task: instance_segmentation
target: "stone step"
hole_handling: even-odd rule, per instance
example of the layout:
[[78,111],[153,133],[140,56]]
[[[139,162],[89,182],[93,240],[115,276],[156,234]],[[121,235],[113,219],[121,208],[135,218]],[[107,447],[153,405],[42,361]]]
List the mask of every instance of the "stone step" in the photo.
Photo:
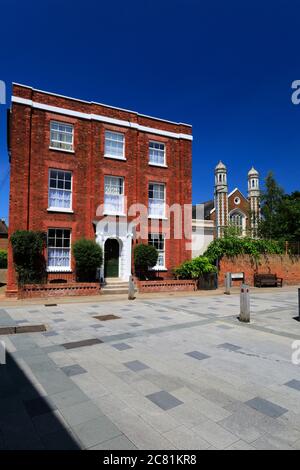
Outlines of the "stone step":
[[101,290],[102,295],[106,295],[121,294],[128,294],[128,287],[119,287],[111,288],[103,287]]
[[127,289],[128,291],[128,285],[121,284],[118,284],[114,285],[105,285],[101,288],[104,289],[110,290],[117,289]]

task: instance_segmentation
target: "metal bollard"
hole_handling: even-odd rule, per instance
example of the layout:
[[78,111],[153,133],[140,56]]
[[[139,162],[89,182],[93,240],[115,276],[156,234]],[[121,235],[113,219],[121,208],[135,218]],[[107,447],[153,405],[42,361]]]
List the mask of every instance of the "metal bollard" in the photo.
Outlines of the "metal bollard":
[[250,321],[250,303],[249,286],[245,284],[241,284],[240,299],[240,313],[239,320],[242,322],[249,323]]
[[228,271],[225,275],[225,292],[223,292],[227,295],[230,295],[230,290],[232,282],[231,281],[231,273],[229,272]]
[[129,278],[128,293],[128,299],[130,300],[134,300],[135,298],[135,287],[132,274]]

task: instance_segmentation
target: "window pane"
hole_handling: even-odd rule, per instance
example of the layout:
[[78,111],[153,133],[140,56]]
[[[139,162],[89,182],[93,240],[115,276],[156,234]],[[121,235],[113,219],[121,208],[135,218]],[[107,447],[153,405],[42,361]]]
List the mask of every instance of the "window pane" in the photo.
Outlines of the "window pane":
[[71,191],[71,183],[72,173],[70,172],[58,170],[50,170],[49,194],[48,199],[49,199],[48,204],[50,208],[71,209],[72,194]]
[[70,230],[66,229],[48,229],[48,267],[55,269],[56,268],[70,268]]
[[165,213],[165,188],[164,184],[153,183],[149,183],[149,215],[155,217],[164,217]]
[[53,122],[55,121],[50,121],[50,146],[55,148],[59,148],[67,150],[73,150],[73,126],[68,124]]
[[149,144],[149,162],[152,163],[160,165],[164,165],[165,163],[165,144],[164,144],[157,142],[150,141]]
[[119,157],[124,157],[124,134],[112,132],[110,131],[105,131],[105,155],[110,156]]

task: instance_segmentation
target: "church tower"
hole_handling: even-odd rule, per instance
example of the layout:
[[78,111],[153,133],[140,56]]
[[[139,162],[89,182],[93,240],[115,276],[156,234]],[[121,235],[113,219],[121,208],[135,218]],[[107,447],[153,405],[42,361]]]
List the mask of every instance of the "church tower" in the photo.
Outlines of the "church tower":
[[227,169],[225,165],[220,161],[215,168],[215,187],[214,196],[215,200],[216,220],[216,237],[219,238],[223,237],[224,231],[228,224],[228,197],[227,174]]
[[248,195],[250,207],[250,222],[251,234],[254,238],[258,236],[258,225],[260,218],[260,197],[259,178],[259,174],[257,170],[256,171],[253,166],[248,173]]

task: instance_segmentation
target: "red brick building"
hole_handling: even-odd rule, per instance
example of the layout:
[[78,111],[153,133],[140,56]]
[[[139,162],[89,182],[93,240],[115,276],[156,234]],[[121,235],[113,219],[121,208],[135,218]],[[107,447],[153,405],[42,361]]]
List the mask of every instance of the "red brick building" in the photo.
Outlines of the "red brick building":
[[[173,215],[168,213],[168,206],[175,204],[183,206],[191,203],[192,130],[190,125],[172,122],[101,104],[80,100],[38,90],[14,83],[9,123],[11,170],[9,234],[18,229],[33,230],[44,230],[47,234],[47,246],[46,255],[49,280],[58,277],[74,281],[74,261],[71,248],[74,241],[82,237],[94,239],[103,247],[104,261],[101,271],[101,277],[117,277],[126,281],[132,271],[132,247],[141,241],[154,244],[159,250],[159,260],[155,269],[166,277],[170,277],[172,268],[191,256],[186,237],[174,238]],[[147,239],[141,239],[133,221],[135,215],[131,208],[133,204],[143,204],[148,209],[147,222],[149,233]],[[7,293],[12,295],[17,287],[10,248]],[[116,224],[108,228],[103,222],[103,216],[115,216]],[[166,232],[163,223],[166,219],[170,221],[170,231]],[[155,231],[149,226],[155,220]]]

